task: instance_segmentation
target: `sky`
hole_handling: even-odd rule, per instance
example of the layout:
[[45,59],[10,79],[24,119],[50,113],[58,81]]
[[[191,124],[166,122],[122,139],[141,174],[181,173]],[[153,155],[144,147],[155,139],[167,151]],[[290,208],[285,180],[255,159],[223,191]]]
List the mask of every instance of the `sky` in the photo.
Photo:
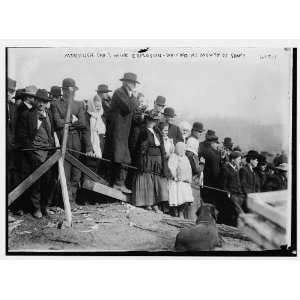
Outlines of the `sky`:
[[[119,80],[125,72],[132,72],[136,73],[141,84],[137,85],[137,90],[143,92],[149,104],[152,104],[157,95],[164,95],[167,99],[167,105],[175,108],[179,120],[183,119],[203,121],[208,120],[210,128],[214,125],[213,120],[219,120],[219,132],[223,131],[220,121],[238,124],[243,121],[249,127],[254,126],[265,126],[269,128],[280,126],[280,131],[276,133],[279,140],[278,144],[287,144],[287,137],[289,133],[290,111],[290,49],[263,48],[151,48],[141,57],[137,57],[137,48],[9,48],[8,53],[8,76],[16,80],[18,89],[33,84],[40,88],[45,88],[49,90],[52,85],[61,85],[62,79],[66,77],[71,77],[75,79],[79,89],[76,95],[77,100],[86,99],[95,93],[98,84],[105,83],[113,90],[119,87],[121,83]],[[239,133],[239,139],[246,140]],[[234,131],[227,134],[234,135]],[[233,130],[229,125],[228,130]]]

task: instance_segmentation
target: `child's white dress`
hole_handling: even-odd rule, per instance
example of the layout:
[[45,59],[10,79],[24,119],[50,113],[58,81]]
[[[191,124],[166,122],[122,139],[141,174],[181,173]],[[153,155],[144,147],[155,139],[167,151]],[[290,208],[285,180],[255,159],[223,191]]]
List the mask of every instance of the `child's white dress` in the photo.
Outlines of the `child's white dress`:
[[192,182],[192,172],[191,168],[190,163],[186,155],[182,156],[177,155],[176,153],[171,153],[168,163],[169,168],[175,180],[169,180],[169,206],[177,206],[181,205],[185,203],[190,203],[194,201],[192,190],[190,183],[185,182]]

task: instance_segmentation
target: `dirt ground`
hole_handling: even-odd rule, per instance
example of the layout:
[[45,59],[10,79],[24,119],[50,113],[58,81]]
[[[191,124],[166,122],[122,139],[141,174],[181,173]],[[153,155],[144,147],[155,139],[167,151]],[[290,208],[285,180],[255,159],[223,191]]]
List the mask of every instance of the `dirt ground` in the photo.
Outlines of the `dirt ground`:
[[[73,221],[72,227],[68,228],[62,222],[64,219],[64,211],[60,208],[52,206],[49,218],[44,218],[40,220],[35,219],[29,214],[17,217],[9,213],[8,234],[8,251],[16,252],[19,251],[36,251],[40,252],[45,251],[120,251],[174,251],[175,238],[180,229],[186,226],[194,226],[192,221],[172,217],[168,215],[147,211],[143,209],[134,207],[126,203],[115,202],[111,203],[98,203],[81,206],[72,203],[72,213]],[[236,229],[232,231],[226,227],[218,226],[223,239],[222,247],[219,247],[214,250],[245,251],[250,250],[255,251],[260,249],[245,237]]]

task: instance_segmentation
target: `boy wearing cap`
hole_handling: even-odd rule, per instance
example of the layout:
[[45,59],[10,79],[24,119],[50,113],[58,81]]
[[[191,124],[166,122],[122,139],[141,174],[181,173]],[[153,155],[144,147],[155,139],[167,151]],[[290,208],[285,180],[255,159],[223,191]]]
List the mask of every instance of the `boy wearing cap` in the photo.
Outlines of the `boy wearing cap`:
[[257,167],[260,156],[258,152],[253,150],[249,150],[246,156],[246,166],[243,166],[239,171],[242,190],[243,194],[254,193],[259,192],[259,179],[255,169]]
[[116,90],[115,90],[112,98],[111,109],[107,121],[106,138],[103,156],[104,157],[111,160],[116,163],[113,166],[110,178],[113,187],[125,193],[132,193],[125,185],[125,181],[127,176],[127,171],[120,164],[131,164],[131,157],[128,143],[131,126],[132,124],[133,114],[136,108],[135,88],[137,83],[137,75],[133,73],[125,73],[123,78],[119,79],[122,81],[122,86]]
[[60,99],[62,95],[61,91],[61,87],[57,86],[52,86],[50,90],[49,96],[50,94],[50,98],[52,101],[53,104],[56,101],[60,100]]
[[[31,109],[24,112],[20,118],[20,130],[19,135],[21,148],[26,148],[37,149],[33,151],[25,151],[25,158],[30,166],[30,172],[32,172],[45,162],[49,155],[49,151],[46,149],[54,146],[54,129],[52,116],[46,108],[49,101],[48,92],[44,89],[38,89],[35,96],[35,106]],[[34,183],[30,189],[29,197],[33,207],[33,216],[37,218],[42,218],[42,215],[48,215],[47,206],[50,199],[52,185],[51,181],[52,179],[51,172],[47,171],[36,183]]]
[[241,161],[241,152],[234,151],[229,154],[228,162],[223,165],[221,173],[220,186],[222,189],[229,192],[230,196],[228,199],[223,199],[221,207],[219,211],[219,218],[218,220],[222,223],[232,226],[237,226],[237,222],[239,214],[243,212],[244,201],[244,197],[241,186],[239,174],[239,168]]
[[166,107],[164,110],[164,112],[162,113],[164,116],[164,121],[169,124],[168,135],[169,138],[173,139],[174,144],[175,146],[177,142],[184,142],[184,140],[181,131],[179,127],[173,124],[174,119],[176,115],[174,109],[170,107]]
[[[70,127],[67,142],[67,148],[69,148],[78,151],[82,151],[85,144],[85,150],[87,154],[91,154],[93,149],[91,143],[88,123],[83,102],[73,100],[71,104]],[[68,100],[70,96],[75,96],[75,93],[78,89],[74,79],[70,78],[65,78],[62,83],[62,97],[52,103],[51,110],[53,115],[54,123],[60,143],[62,143],[66,116],[68,105]],[[66,161],[64,163],[66,178],[70,201],[72,202],[76,200],[78,188],[79,188],[81,176],[81,171]],[[79,158],[79,154],[75,153],[71,154],[77,158]]]

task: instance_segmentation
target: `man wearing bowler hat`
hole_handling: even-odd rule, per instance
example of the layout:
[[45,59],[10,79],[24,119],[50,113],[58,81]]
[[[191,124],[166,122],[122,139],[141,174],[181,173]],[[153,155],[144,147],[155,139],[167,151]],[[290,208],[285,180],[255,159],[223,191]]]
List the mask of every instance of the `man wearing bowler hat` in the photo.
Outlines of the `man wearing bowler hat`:
[[242,167],[239,171],[240,178],[242,190],[244,194],[253,193],[259,192],[259,178],[255,170],[261,157],[259,153],[258,152],[254,150],[249,150],[246,156],[246,165]]
[[[38,89],[34,97],[35,99],[35,105],[29,110],[24,112],[20,118],[20,130],[19,134],[20,140],[20,145],[21,149],[28,148],[37,150],[25,151],[25,158],[30,166],[30,172],[32,172],[45,162],[50,155],[49,147],[50,148],[54,146],[54,127],[51,113],[46,109],[47,104],[50,100],[47,90],[43,89]],[[51,190],[53,186],[51,182],[52,178],[50,169],[35,183],[32,186],[29,191],[29,197],[33,207],[33,216],[37,218],[42,218],[43,215],[48,215],[47,206],[50,199],[48,198],[52,195]]]
[[176,116],[175,111],[174,109],[170,107],[166,107],[163,112],[164,120],[169,126],[168,131],[168,137],[172,139],[175,146],[177,142],[184,142],[184,140],[181,131],[179,127],[173,124],[175,116]]
[[[83,144],[85,144],[85,150],[88,154],[92,154],[92,146],[90,140],[89,128],[87,120],[83,102],[73,100],[71,104],[70,124],[67,142],[67,148],[69,148],[78,151],[83,151]],[[62,97],[58,100],[52,103],[51,110],[53,115],[54,123],[60,143],[62,143],[66,116],[69,96],[71,95],[75,96],[75,94],[78,89],[74,79],[70,78],[65,78],[62,83]],[[79,188],[81,176],[81,172],[75,167],[65,160],[64,163],[66,177],[70,201],[72,202],[76,200],[78,188]],[[79,154],[73,152],[72,155],[79,159]]]
[[229,154],[232,152],[233,144],[231,137],[225,137],[223,142],[223,146],[221,150],[221,152],[223,163],[228,162],[229,160]]
[[109,94],[113,90],[110,90],[106,84],[99,84],[97,89],[96,91],[99,96],[101,99],[102,104],[103,112],[102,118],[104,123],[106,124],[106,121],[111,109],[111,98]]
[[131,159],[128,141],[134,112],[136,108],[135,88],[138,83],[136,74],[132,73],[125,73],[123,78],[119,79],[122,81],[122,86],[116,90],[115,90],[112,98],[111,109],[107,122],[105,148],[102,156],[109,159],[118,164],[114,164],[110,180],[114,188],[118,189],[125,193],[131,193],[131,190],[126,188],[125,183],[127,172],[120,164],[131,164]]

